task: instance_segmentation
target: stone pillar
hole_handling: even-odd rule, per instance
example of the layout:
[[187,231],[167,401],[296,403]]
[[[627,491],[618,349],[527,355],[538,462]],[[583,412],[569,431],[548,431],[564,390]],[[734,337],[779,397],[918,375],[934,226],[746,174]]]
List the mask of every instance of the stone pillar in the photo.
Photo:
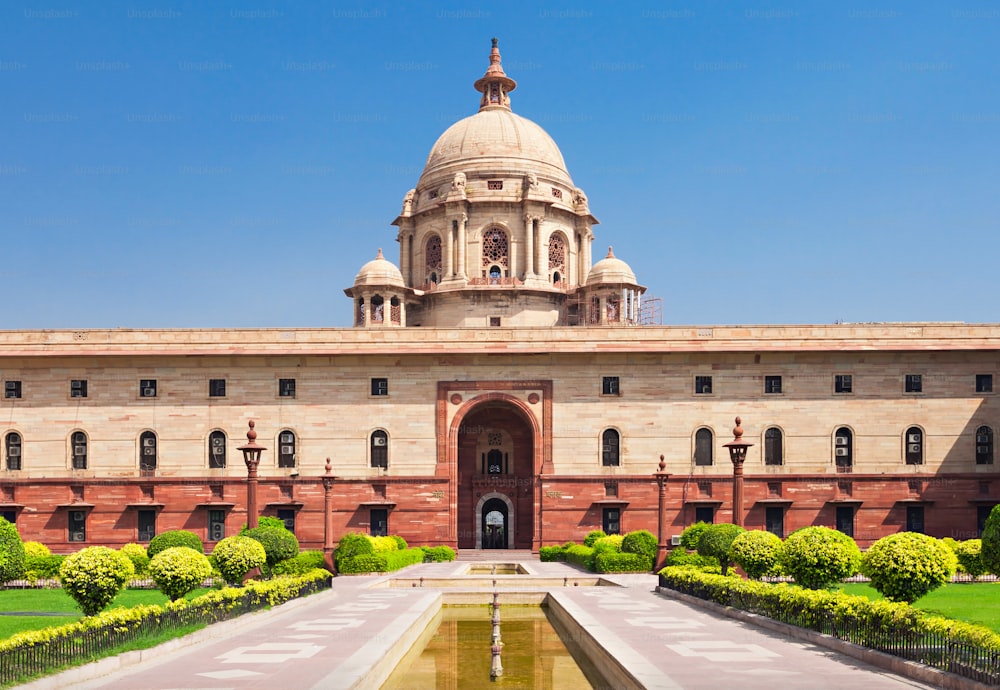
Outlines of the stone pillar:
[[665,471],[665,460],[663,455],[660,455],[658,470],[655,475],[658,486],[658,518],[657,553],[656,560],[654,564],[654,571],[658,571],[662,568],[667,556],[668,549],[666,540],[667,536],[666,497],[667,481],[669,476]]
[[535,277],[534,267],[534,218],[527,215],[524,217],[525,233],[525,278]]
[[332,493],[335,478],[331,473],[332,467],[330,458],[326,458],[325,473],[322,478],[324,490],[324,543],[323,550],[327,569],[331,572],[335,573],[335,565],[333,557],[334,548],[333,543],[333,498]]
[[463,213],[457,222],[458,226],[458,279],[467,280],[466,265],[466,228],[468,220],[467,215]]
[[450,279],[454,273],[454,263],[453,259],[454,255],[454,222],[447,229],[445,236],[444,258],[445,262],[444,269],[444,280]]

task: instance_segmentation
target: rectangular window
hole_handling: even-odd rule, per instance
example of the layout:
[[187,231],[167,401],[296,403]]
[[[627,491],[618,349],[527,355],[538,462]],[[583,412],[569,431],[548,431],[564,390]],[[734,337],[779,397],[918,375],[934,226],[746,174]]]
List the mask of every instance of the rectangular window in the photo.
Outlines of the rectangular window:
[[605,395],[615,396],[620,395],[620,381],[618,376],[606,376],[602,378],[602,394]]
[[153,379],[144,379],[139,381],[139,396],[145,398],[155,398],[157,394],[157,381]]
[[488,190],[503,190],[503,180],[488,180],[487,182]]
[[67,511],[68,519],[68,541],[73,542],[86,542],[86,515],[85,511],[79,510],[71,510]]
[[226,379],[209,379],[209,397],[226,397]]
[[917,506],[906,506],[906,531],[920,533],[924,533],[924,506],[921,505]]
[[993,391],[993,378],[992,374],[976,374],[976,392],[981,393],[989,393]]
[[489,319],[489,327],[501,327],[501,317],[497,316],[490,316]]
[[86,398],[88,389],[87,380],[71,380],[70,387],[70,398]]
[[779,506],[767,506],[765,512],[765,523],[766,531],[773,533],[780,538],[784,538],[784,508]]
[[138,542],[149,542],[156,534],[156,512],[153,510],[138,510]]
[[764,390],[765,394],[778,394],[782,393],[782,376],[765,376],[764,385]]
[[836,506],[836,529],[841,532],[853,538],[854,534],[854,523],[855,509],[851,506]]
[[371,378],[371,396],[388,396],[388,378]]
[[908,393],[917,393],[922,392],[922,375],[918,374],[907,374],[905,377],[905,385],[904,390]]
[[292,398],[296,397],[296,380],[292,378],[280,378],[278,384],[279,397],[288,397]]
[[4,396],[8,399],[20,399],[22,396],[22,384],[20,380],[9,380],[4,382]]
[[695,394],[712,394],[712,376],[695,376]]
[[0,516],[12,524],[16,524],[17,511],[13,510],[4,510],[0,512]]
[[208,535],[209,541],[217,542],[225,538],[225,510],[208,510]]
[[714,506],[697,506],[695,509],[695,522],[702,522],[710,524],[714,522]]
[[841,374],[839,375],[835,375],[834,387],[835,393],[843,394],[852,393],[853,391],[853,377],[849,374]]
[[296,511],[293,509],[277,509],[276,513],[276,517],[284,522],[286,529],[294,534],[295,530],[295,515]]
[[602,527],[604,532],[609,535],[621,533],[621,508],[603,508]]
[[388,509],[370,509],[370,536],[388,536]]

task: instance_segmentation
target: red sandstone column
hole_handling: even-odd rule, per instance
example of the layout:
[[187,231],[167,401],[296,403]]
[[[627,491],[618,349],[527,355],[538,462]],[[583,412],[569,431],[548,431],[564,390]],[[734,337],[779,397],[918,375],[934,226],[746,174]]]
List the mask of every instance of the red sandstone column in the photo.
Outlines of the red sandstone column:
[[331,473],[332,467],[330,458],[326,458],[325,473],[322,479],[324,490],[324,545],[323,549],[326,565],[330,572],[335,572],[335,565],[333,557],[333,497],[332,492],[335,478]]
[[665,471],[665,463],[664,456],[661,454],[658,469],[655,475],[658,486],[658,532],[657,539],[658,543],[656,561],[654,564],[654,571],[658,571],[662,567],[667,555],[667,548],[666,537],[667,533],[666,512],[666,486],[669,475]]

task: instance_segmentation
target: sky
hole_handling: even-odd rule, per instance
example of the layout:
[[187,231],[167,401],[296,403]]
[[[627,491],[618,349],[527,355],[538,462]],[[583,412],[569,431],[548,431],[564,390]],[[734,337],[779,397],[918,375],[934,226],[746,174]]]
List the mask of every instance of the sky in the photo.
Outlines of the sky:
[[518,82],[511,109],[545,128],[560,147],[575,184],[584,189],[596,218],[594,260],[611,245],[663,307],[664,325],[929,321],[1000,322],[997,282],[1000,251],[1000,57],[1000,6],[983,2],[605,2],[404,3],[400,2],[93,2],[8,0],[0,9],[0,329],[349,327],[353,308],[343,291],[379,247],[398,265],[395,219],[406,191],[415,186],[433,142],[449,125],[479,109],[473,82],[486,71],[491,37],[499,37],[505,71]]

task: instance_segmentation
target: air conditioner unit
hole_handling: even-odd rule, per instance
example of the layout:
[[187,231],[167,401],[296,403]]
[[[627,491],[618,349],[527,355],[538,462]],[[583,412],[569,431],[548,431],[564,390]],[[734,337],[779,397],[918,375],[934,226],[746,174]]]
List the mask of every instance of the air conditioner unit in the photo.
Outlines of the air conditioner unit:
[[148,448],[151,447],[155,447],[155,439],[153,438],[145,438],[143,441],[143,446]]
[[910,444],[908,447],[908,453],[913,454],[921,454],[921,445],[918,443],[915,444]]
[[848,449],[846,448],[836,448],[835,451],[836,456],[844,457],[848,456]]
[[977,435],[977,443],[985,444],[989,443],[990,440],[988,435]]
[[835,439],[835,444],[839,446],[848,446],[848,438],[844,436],[836,436]]
[[387,438],[380,436],[374,436],[371,443],[375,446],[385,446],[387,443]]
[[82,445],[74,446],[74,456],[82,456],[86,455],[86,446]]
[[155,389],[153,388],[144,388],[142,392],[143,397],[155,397]]
[[72,381],[71,382],[71,389],[74,390],[78,390],[82,389],[83,385],[83,381],[81,380],[74,380]]
[[221,446],[217,445],[212,448],[212,454],[215,455],[222,455],[223,453],[223,449]]
[[908,443],[920,443],[921,439],[921,434],[918,433],[908,434]]
[[85,541],[85,533],[77,531],[78,532],[70,532],[70,542],[81,542]]
[[281,446],[281,454],[286,455],[292,455],[294,452],[294,446],[290,445]]
[[21,453],[21,448],[18,446],[10,446],[8,449],[8,457],[20,457]]
[[671,546],[677,546],[681,545],[681,535],[672,535],[671,538]]
[[70,511],[70,519],[79,522],[85,520],[85,515],[84,511]]
[[989,446],[977,446],[976,453],[980,455],[990,455],[990,450]]
[[212,541],[221,541],[224,537],[224,529],[223,525],[219,524],[213,524],[210,529],[209,540]]
[[149,456],[155,455],[155,448],[151,447],[147,447],[143,449],[143,454],[146,455],[151,455]]
[[294,438],[293,434],[289,433],[283,433],[280,437],[280,442],[283,444],[290,444],[294,442]]
[[216,437],[212,439],[212,445],[215,447],[221,447],[224,445],[225,439],[220,437]]
[[704,385],[699,388],[699,393],[704,394],[710,394],[711,392],[711,386],[709,385]]
[[5,381],[5,390],[10,392],[16,391],[17,387],[17,382],[13,381]]

